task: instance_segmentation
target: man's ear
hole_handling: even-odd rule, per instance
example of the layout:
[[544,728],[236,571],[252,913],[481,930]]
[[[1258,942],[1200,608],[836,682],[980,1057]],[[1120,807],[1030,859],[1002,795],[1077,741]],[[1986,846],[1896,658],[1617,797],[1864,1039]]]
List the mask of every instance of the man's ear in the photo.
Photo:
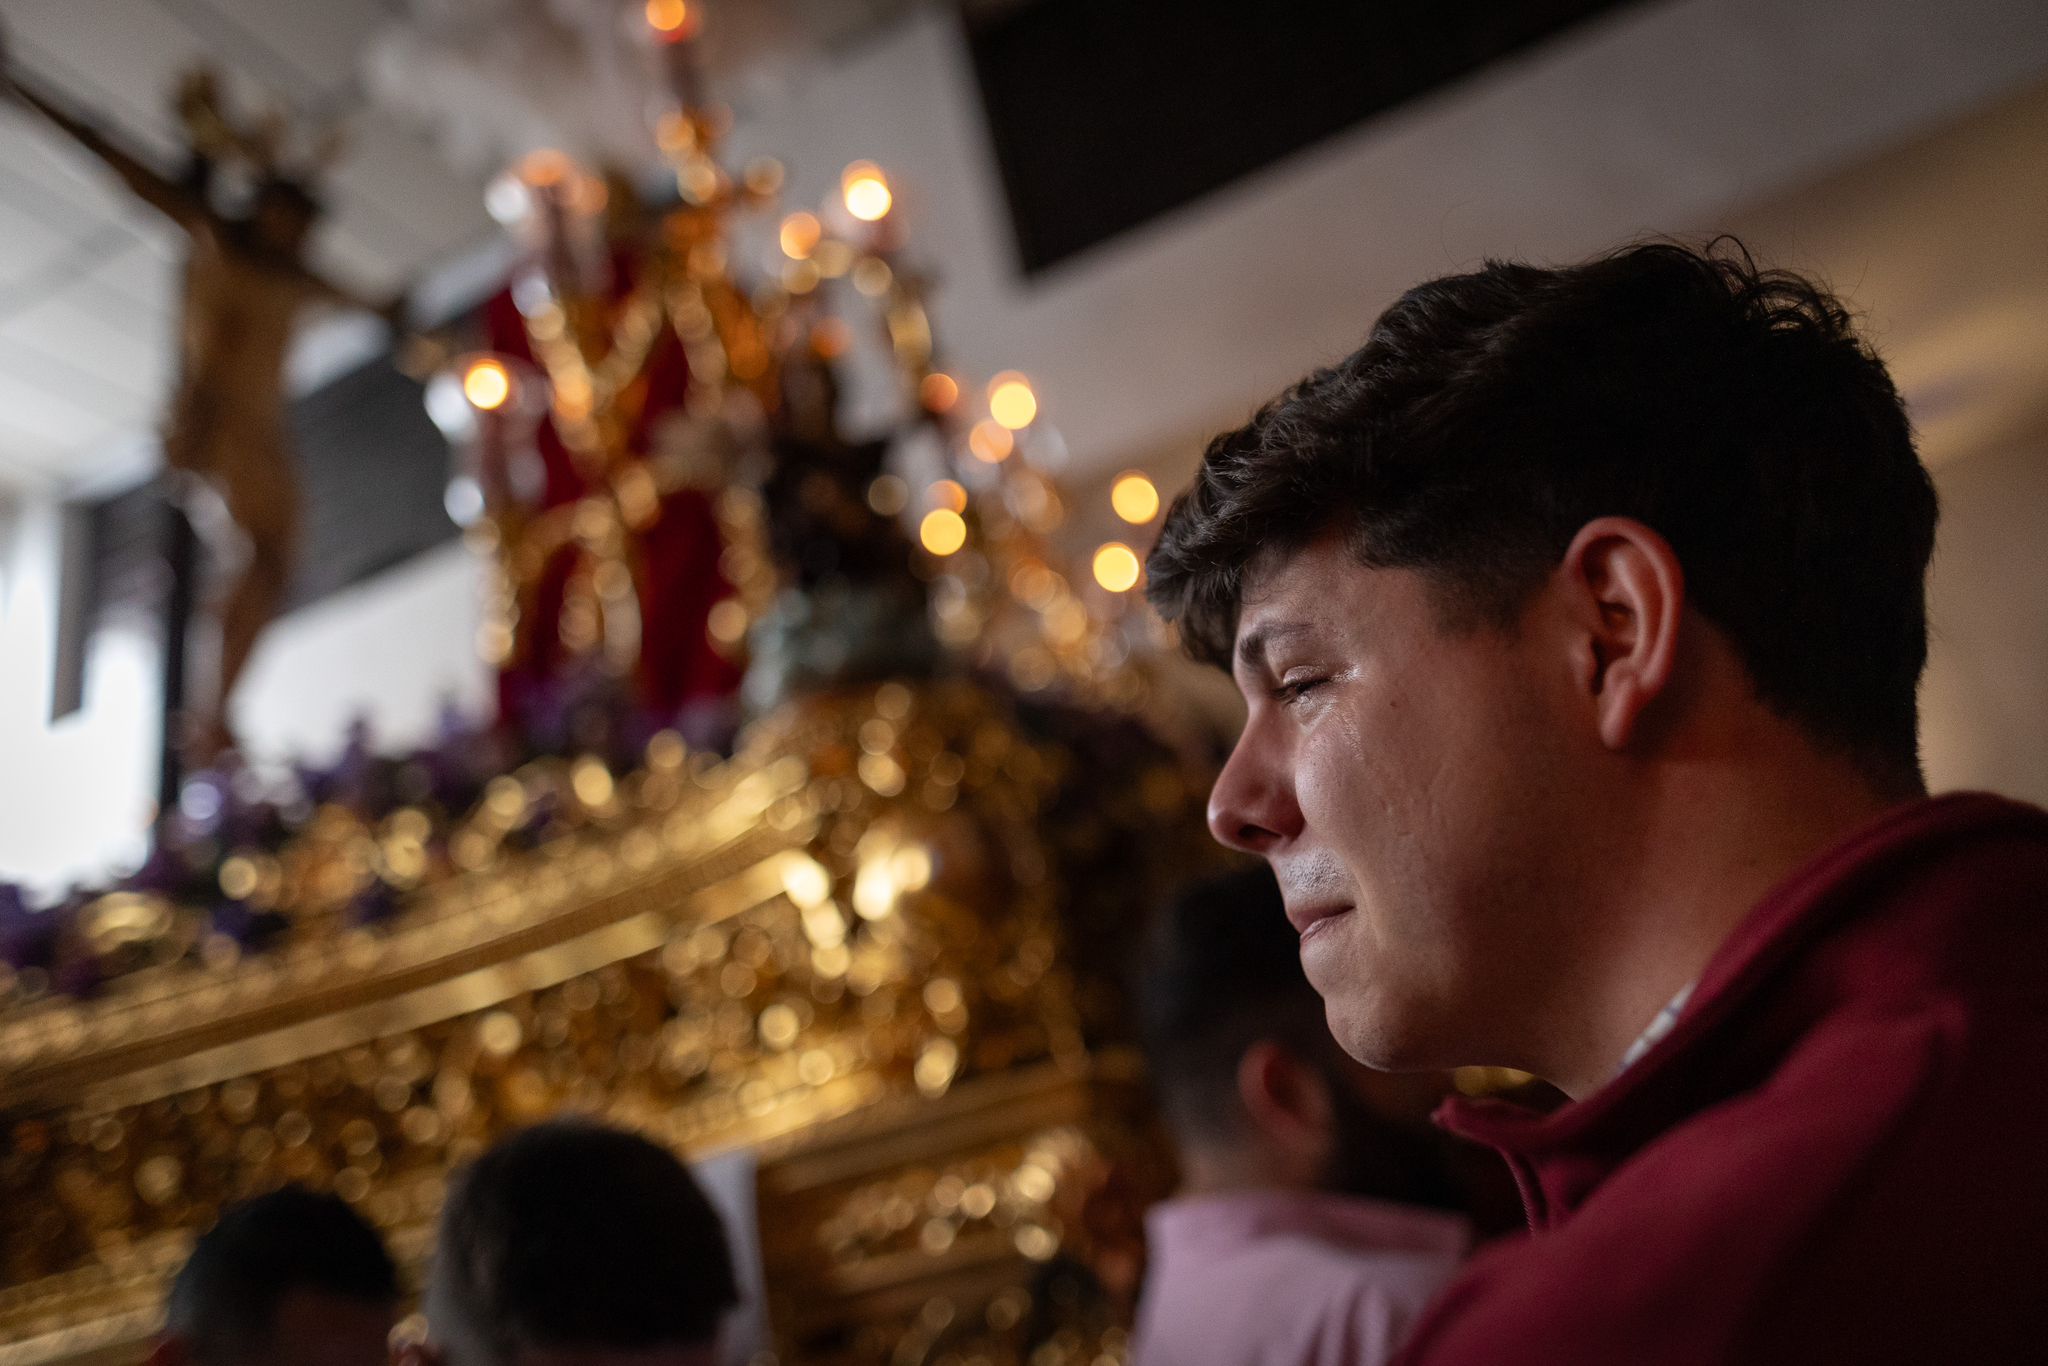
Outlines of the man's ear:
[[1558,569],[1571,604],[1576,635],[1575,675],[1592,707],[1600,739],[1609,749],[1624,750],[1637,736],[1644,714],[1672,683],[1685,600],[1683,568],[1669,543],[1649,526],[1629,518],[1603,517],[1582,526],[1565,553]]
[[1332,1122],[1332,1103],[1323,1077],[1313,1068],[1304,1064],[1285,1046],[1271,1039],[1254,1042],[1240,1059],[1236,1078],[1239,1098],[1255,1128],[1273,1142],[1293,1150],[1322,1144]]
[[145,1360],[145,1366],[187,1366],[190,1360],[189,1350],[184,1340],[173,1335],[165,1334],[157,1339]]

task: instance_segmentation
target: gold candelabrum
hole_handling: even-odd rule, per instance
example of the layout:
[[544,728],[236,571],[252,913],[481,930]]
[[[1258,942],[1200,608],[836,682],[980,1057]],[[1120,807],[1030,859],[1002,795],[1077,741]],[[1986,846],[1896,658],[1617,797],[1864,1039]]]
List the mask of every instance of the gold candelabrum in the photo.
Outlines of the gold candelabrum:
[[[524,157],[491,188],[491,209],[527,250],[513,287],[534,361],[483,352],[457,357],[435,381],[460,464],[450,504],[494,565],[496,589],[482,644],[492,662],[515,661],[533,649],[533,596],[548,566],[574,552],[559,627],[563,646],[629,666],[639,647],[638,546],[669,492],[689,486],[711,493],[728,547],[722,567],[735,592],[712,612],[707,633],[722,652],[743,657],[749,628],[769,614],[784,584],[767,550],[759,486],[776,436],[838,440],[833,369],[858,354],[893,377],[897,436],[926,433],[938,467],[877,474],[862,492],[870,515],[901,521],[917,548],[938,639],[1030,693],[1058,689],[1129,710],[1146,700],[1144,656],[1162,643],[1154,622],[1129,604],[1143,577],[1139,553],[1119,540],[1092,547],[1070,564],[1054,544],[1070,512],[1055,476],[1066,452],[1026,375],[995,374],[977,395],[939,364],[926,277],[908,259],[903,213],[888,174],[869,160],[847,165],[828,203],[781,214],[784,167],[767,157],[730,171],[718,156],[730,116],[705,102],[697,58],[702,6],[662,0],[645,7],[650,53],[670,96],[653,129],[675,185],[673,206],[649,218],[625,176],[602,176],[551,150]],[[552,420],[586,491],[578,501],[536,509],[537,480],[516,476],[541,418]],[[688,358],[688,400],[649,433],[650,359],[673,337]],[[1160,497],[1144,474],[1127,470],[1113,484],[1115,516],[1139,529],[1157,520]],[[632,261],[631,287],[618,290],[610,276],[621,254]]]

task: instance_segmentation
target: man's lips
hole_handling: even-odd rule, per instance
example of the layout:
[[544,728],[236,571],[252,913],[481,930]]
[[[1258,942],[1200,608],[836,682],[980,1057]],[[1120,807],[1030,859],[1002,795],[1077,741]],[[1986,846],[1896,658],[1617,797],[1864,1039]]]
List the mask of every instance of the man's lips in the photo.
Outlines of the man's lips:
[[1305,938],[1318,926],[1353,909],[1351,905],[1344,903],[1333,903],[1317,906],[1288,906],[1286,910],[1287,918],[1299,934]]

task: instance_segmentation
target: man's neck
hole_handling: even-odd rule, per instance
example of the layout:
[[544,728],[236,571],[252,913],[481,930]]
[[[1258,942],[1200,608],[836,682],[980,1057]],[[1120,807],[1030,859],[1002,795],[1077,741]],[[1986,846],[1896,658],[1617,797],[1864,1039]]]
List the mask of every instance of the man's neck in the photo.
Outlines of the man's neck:
[[1631,850],[1622,851],[1606,873],[1605,911],[1597,925],[1598,940],[1584,950],[1553,1016],[1543,1076],[1575,1099],[1588,1095],[1616,1075],[1630,1046],[1676,996],[1694,983],[1730,934],[1766,894],[1800,867],[1909,794],[1882,792],[1849,763],[1826,761],[1806,764],[1713,765],[1677,771],[1639,806]]

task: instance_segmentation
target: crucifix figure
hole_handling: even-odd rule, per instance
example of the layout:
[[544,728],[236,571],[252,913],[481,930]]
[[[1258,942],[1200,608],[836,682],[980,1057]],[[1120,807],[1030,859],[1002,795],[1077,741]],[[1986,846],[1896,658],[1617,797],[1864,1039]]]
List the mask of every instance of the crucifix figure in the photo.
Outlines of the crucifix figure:
[[[110,168],[133,194],[180,226],[190,241],[181,290],[177,374],[161,428],[164,461],[181,496],[223,506],[232,529],[212,547],[217,557],[235,565],[215,610],[220,640],[210,697],[181,718],[183,759],[203,766],[233,746],[228,704],[260,633],[279,611],[299,544],[299,491],[287,434],[285,368],[295,320],[305,304],[323,302],[378,312],[396,325],[403,303],[373,304],[326,280],[305,263],[304,249],[321,207],[304,180],[281,166],[277,123],[243,128],[225,113],[210,73],[194,72],[182,85],[177,104],[189,147],[188,166],[177,179],[162,175],[22,78],[0,52],[0,92],[36,113]],[[227,160],[241,161],[253,181],[245,207],[231,214],[214,204],[214,170]],[[221,524],[217,516],[194,518],[202,527]]]

